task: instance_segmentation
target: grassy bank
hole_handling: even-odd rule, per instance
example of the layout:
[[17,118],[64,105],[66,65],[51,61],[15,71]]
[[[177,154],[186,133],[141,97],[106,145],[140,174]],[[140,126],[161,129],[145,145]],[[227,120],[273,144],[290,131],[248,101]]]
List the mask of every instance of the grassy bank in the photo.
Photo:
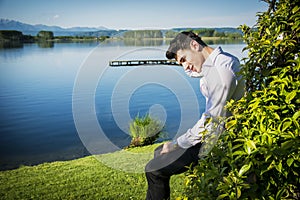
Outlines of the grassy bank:
[[[113,153],[96,156],[90,156],[83,158],[70,161],[47,163],[36,166],[25,166],[18,169],[0,172],[0,199],[94,199],[145,199],[147,184],[145,179],[145,175],[141,173],[146,162],[151,159],[153,150],[158,144],[129,150],[118,151]],[[178,175],[171,178],[171,196],[174,200],[183,190],[183,175]]]

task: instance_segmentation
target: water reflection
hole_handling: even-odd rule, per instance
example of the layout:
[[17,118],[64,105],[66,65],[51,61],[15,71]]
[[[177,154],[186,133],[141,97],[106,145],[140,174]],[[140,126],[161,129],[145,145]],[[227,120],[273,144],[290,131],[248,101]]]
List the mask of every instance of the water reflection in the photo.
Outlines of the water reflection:
[[53,48],[54,46],[54,42],[52,41],[47,41],[42,40],[38,41],[37,45],[38,43],[38,47],[43,48]]
[[227,44],[242,44],[244,43],[242,39],[208,39],[207,38],[203,39],[204,42],[209,45],[213,45],[218,44],[218,45]]
[[164,41],[163,39],[125,39],[124,41],[124,45],[127,46],[159,46],[163,45]]
[[0,49],[4,49],[8,48],[6,49],[13,48],[23,48],[23,42],[18,41],[14,41],[4,42],[6,41],[2,42],[1,40],[0,45]]
[[[149,46],[153,47],[154,46],[158,46],[169,45],[171,39],[121,39],[117,38],[119,39],[108,39],[101,43],[106,45],[113,46],[131,46],[144,47]],[[204,38],[203,41],[205,42],[209,45],[213,45],[218,44],[218,45],[227,44],[243,44],[243,40],[241,39],[228,39]],[[31,43],[33,44],[37,44],[38,47],[43,48],[53,48],[56,43],[86,43],[93,44],[94,46],[95,43],[100,44],[99,41],[75,41],[70,42],[64,41],[65,42],[59,41],[39,41],[36,43]],[[17,48],[23,48],[25,44],[19,41],[11,41],[9,42],[0,42],[0,49]]]

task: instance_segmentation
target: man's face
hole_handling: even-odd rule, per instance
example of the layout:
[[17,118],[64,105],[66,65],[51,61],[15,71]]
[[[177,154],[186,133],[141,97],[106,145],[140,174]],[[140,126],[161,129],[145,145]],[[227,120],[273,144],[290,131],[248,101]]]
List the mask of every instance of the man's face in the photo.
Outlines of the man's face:
[[203,64],[205,60],[203,54],[198,50],[199,48],[190,47],[192,48],[190,49],[185,49],[183,50],[181,49],[177,51],[176,61],[184,67],[184,70],[191,70],[191,71],[200,73],[201,72],[202,64]]

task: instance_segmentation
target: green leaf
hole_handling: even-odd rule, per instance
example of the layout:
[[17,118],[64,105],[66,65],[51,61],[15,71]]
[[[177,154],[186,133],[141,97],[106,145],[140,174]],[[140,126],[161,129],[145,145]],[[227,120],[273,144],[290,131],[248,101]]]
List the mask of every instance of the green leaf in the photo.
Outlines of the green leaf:
[[248,140],[246,143],[247,147],[251,149],[256,149],[256,145],[255,144],[252,140]]
[[245,155],[246,154],[245,151],[234,151],[232,155],[235,155],[233,156],[238,155]]
[[280,160],[280,163],[277,165],[275,165],[276,170],[280,172],[282,172],[282,164]]
[[251,112],[252,112],[258,107],[260,103],[260,99],[258,98],[256,98],[252,104],[249,104],[249,107],[251,107]]
[[286,95],[286,100],[285,98],[286,103],[290,103],[295,97],[297,95],[297,91],[295,90],[293,90],[293,91],[289,93]]
[[[280,106],[276,105],[270,105],[272,106],[267,106],[265,107],[269,110],[273,110],[271,111],[276,110],[280,109]],[[272,98],[268,98],[272,100],[276,100],[277,99]]]
[[299,11],[300,7],[297,6],[293,8],[292,11],[293,14],[297,13]]
[[266,156],[265,161],[267,162],[269,158],[271,158],[273,155],[274,154],[270,154]]
[[240,188],[237,188],[237,198],[240,198],[241,194],[241,192]]
[[274,45],[275,47],[279,47],[278,46],[281,42],[281,40],[277,40]]
[[243,144],[236,144],[238,145],[234,145],[232,148],[232,151],[236,150],[234,149],[239,149],[242,145],[243,147]]
[[243,165],[241,169],[239,171],[238,175],[241,176],[248,171],[249,171],[250,167],[251,169],[251,164],[246,164],[244,165]]
[[285,121],[283,124],[282,130],[283,132],[288,128],[291,126],[292,122],[293,121]]
[[273,114],[275,119],[280,120],[280,116],[275,112]]
[[262,116],[260,122],[260,128],[261,132],[265,132],[266,130],[265,123],[264,122],[265,116]]
[[284,192],[286,192],[284,188],[282,188],[282,189],[278,191],[276,195],[276,199],[282,199],[282,194],[283,196]]
[[296,111],[298,112],[295,112],[292,118],[295,120],[300,116],[300,111]]
[[292,140],[288,140],[286,141],[281,144],[281,148],[284,150],[286,150],[292,147],[293,147],[294,143],[294,141]]
[[293,158],[289,158],[287,161],[287,165],[290,167],[294,161],[294,159]]
[[275,163],[274,159],[270,164],[267,169],[267,171],[272,169],[274,167]]
[[223,177],[223,181],[227,184],[230,184],[230,181],[225,177]]
[[262,136],[262,143],[264,144],[265,143],[269,146],[271,146],[273,143],[273,139],[270,134],[273,134],[271,133],[264,133]]
[[228,194],[221,194],[223,195],[219,195],[217,198],[217,200],[222,199],[223,199],[228,196],[230,195]]
[[237,124],[237,120],[233,119],[235,120],[231,120],[226,123],[226,129],[230,129],[232,127]]

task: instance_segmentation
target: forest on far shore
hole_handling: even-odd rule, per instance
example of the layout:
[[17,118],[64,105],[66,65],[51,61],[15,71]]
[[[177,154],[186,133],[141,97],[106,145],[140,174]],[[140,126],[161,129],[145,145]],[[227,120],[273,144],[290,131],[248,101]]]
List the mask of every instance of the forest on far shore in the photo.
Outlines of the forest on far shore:
[[13,30],[0,30],[0,42],[34,42],[43,40],[44,41],[48,41],[52,40],[61,41],[84,40],[96,40],[103,41],[106,39],[113,37],[113,38],[130,39],[153,39],[174,38],[179,32],[184,31],[193,31],[197,34],[202,37],[215,37],[225,39],[227,38],[232,39],[241,39],[243,35],[240,32],[232,30],[228,31],[223,31],[222,29],[206,28],[194,29],[188,28],[190,29],[166,30],[132,30],[121,32],[118,34],[112,36],[108,35],[97,35],[90,33],[83,34],[71,36],[55,36],[52,31],[39,31],[36,36],[28,35],[24,35],[21,31]]

